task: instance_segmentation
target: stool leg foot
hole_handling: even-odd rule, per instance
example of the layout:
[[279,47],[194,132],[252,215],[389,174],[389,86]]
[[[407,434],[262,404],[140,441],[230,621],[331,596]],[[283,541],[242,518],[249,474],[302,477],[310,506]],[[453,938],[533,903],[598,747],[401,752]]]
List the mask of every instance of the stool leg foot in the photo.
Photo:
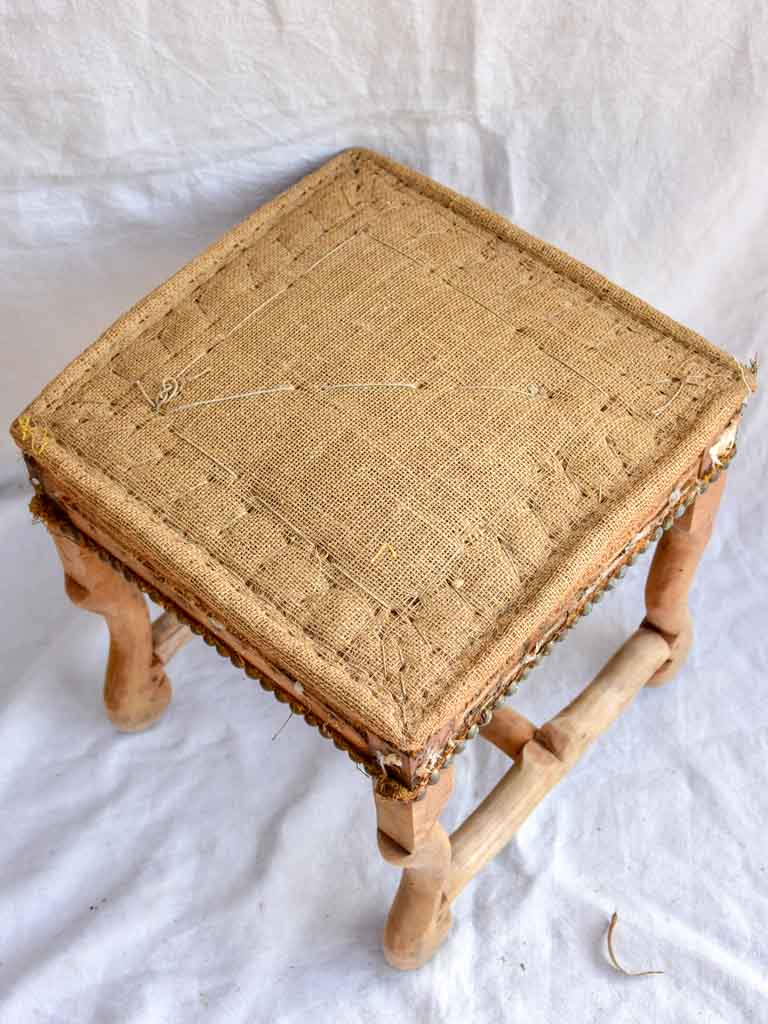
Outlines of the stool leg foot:
[[154,655],[152,633],[148,609],[142,593],[93,552],[60,534],[52,533],[65,573],[66,594],[75,605],[104,616],[108,626],[110,637],[109,655],[104,687],[104,701],[109,719],[120,731],[135,732],[147,728],[160,718],[171,700],[171,688],[160,660]]
[[403,868],[400,883],[386,922],[383,940],[385,957],[390,965],[402,970],[415,969],[426,963],[441,945],[451,927],[451,911],[443,889],[449,873],[451,850],[449,837],[439,824],[435,823],[429,835],[414,853],[409,853],[383,833],[377,833],[380,852],[387,862]]
[[699,562],[711,536],[717,511],[725,484],[726,475],[724,471],[660,540],[650,568],[645,590],[646,616],[643,625],[660,632],[671,646],[671,657],[645,685],[658,686],[673,679],[688,656],[693,636],[693,624],[688,605],[688,594]]
[[390,965],[402,970],[414,969],[423,965],[433,956],[450,930],[451,914],[446,892],[451,862],[451,848],[449,836],[436,820],[452,790],[452,771],[446,768],[441,775],[440,784],[428,789],[426,799],[417,802],[403,803],[376,794],[379,851],[387,862],[403,868],[401,880],[385,926],[383,941],[385,957]]

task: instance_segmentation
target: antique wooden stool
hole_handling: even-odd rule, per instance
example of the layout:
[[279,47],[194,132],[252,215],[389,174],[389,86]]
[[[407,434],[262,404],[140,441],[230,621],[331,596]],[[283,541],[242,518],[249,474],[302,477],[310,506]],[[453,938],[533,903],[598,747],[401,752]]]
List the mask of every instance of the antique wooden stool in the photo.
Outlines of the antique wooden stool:
[[[380,853],[404,872],[383,936],[388,961],[399,968],[419,967],[432,955],[450,928],[450,905],[470,879],[508,842],[527,815],[644,686],[665,682],[681,667],[692,638],[687,593],[713,524],[743,404],[755,385],[753,371],[578,262],[439,184],[370,151],[345,151],[247,219],[127,313],[53,381],[12,426],[36,488],[32,511],[47,523],[64,565],[66,592],[76,604],[105,616],[111,636],[104,699],[118,729],[141,730],[159,718],[171,699],[165,664],[190,634],[196,632],[373,776]],[[642,624],[579,696],[541,729],[504,705],[546,654],[656,540]],[[476,735],[500,747],[515,762],[493,791],[450,838],[436,821],[453,787],[451,760]],[[168,611],[151,625],[142,590]]]

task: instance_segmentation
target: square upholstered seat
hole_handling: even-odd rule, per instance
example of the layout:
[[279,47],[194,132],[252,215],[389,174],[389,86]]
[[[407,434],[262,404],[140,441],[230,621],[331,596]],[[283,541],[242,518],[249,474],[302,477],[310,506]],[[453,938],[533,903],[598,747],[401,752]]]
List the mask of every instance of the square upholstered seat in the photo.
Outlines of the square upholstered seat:
[[748,389],[748,373],[734,359],[573,259],[436,183],[369,151],[345,152],[262,208],[132,309],[46,388],[13,427],[48,500],[47,515],[57,515],[234,658],[374,772],[384,772],[410,789],[419,789],[561,634],[623,573],[626,564],[684,510],[733,449],[737,416]]

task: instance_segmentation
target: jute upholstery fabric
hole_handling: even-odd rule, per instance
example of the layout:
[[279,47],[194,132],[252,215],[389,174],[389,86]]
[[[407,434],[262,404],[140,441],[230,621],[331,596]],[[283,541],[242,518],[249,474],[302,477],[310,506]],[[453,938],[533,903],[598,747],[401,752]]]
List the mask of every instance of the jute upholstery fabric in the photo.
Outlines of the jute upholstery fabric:
[[576,261],[434,182],[369,151],[345,152],[262,208],[132,309],[45,389],[25,413],[50,438],[39,460],[78,496],[78,502],[150,565],[318,696],[336,713],[403,751],[421,750],[435,732],[481,701],[492,679],[521,656],[531,636],[611,559],[726,426],[745,398],[744,373],[731,357]]

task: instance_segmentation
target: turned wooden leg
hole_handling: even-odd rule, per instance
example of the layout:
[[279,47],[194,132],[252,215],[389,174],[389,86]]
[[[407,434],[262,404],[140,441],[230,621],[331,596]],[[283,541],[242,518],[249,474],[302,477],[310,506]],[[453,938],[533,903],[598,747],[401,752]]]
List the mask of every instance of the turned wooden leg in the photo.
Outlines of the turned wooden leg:
[[153,652],[153,635],[147,605],[141,592],[92,551],[61,535],[51,531],[64,568],[66,593],[72,602],[87,610],[101,614],[106,619],[110,636],[109,654],[104,689],[104,699],[108,716],[117,729],[130,732],[139,731],[153,724],[163,713],[171,698],[171,688],[163,669],[163,662]]
[[649,681],[647,686],[656,686],[668,682],[676,675],[686,658],[692,642],[693,632],[692,620],[688,606],[688,595],[698,563],[710,538],[725,484],[726,472],[721,472],[719,476],[688,510],[664,535],[657,546],[645,588],[646,618],[643,622],[661,633],[670,645],[671,657]]
[[438,784],[428,787],[424,800],[405,803],[384,797],[374,790],[377,813],[379,849],[386,862],[404,868],[398,889],[386,923],[383,942],[386,959],[394,967],[406,970],[420,967],[431,958],[448,933],[451,923],[450,909],[445,892],[451,864],[451,847],[449,837],[437,820],[452,790],[453,784],[452,768],[442,770]]

